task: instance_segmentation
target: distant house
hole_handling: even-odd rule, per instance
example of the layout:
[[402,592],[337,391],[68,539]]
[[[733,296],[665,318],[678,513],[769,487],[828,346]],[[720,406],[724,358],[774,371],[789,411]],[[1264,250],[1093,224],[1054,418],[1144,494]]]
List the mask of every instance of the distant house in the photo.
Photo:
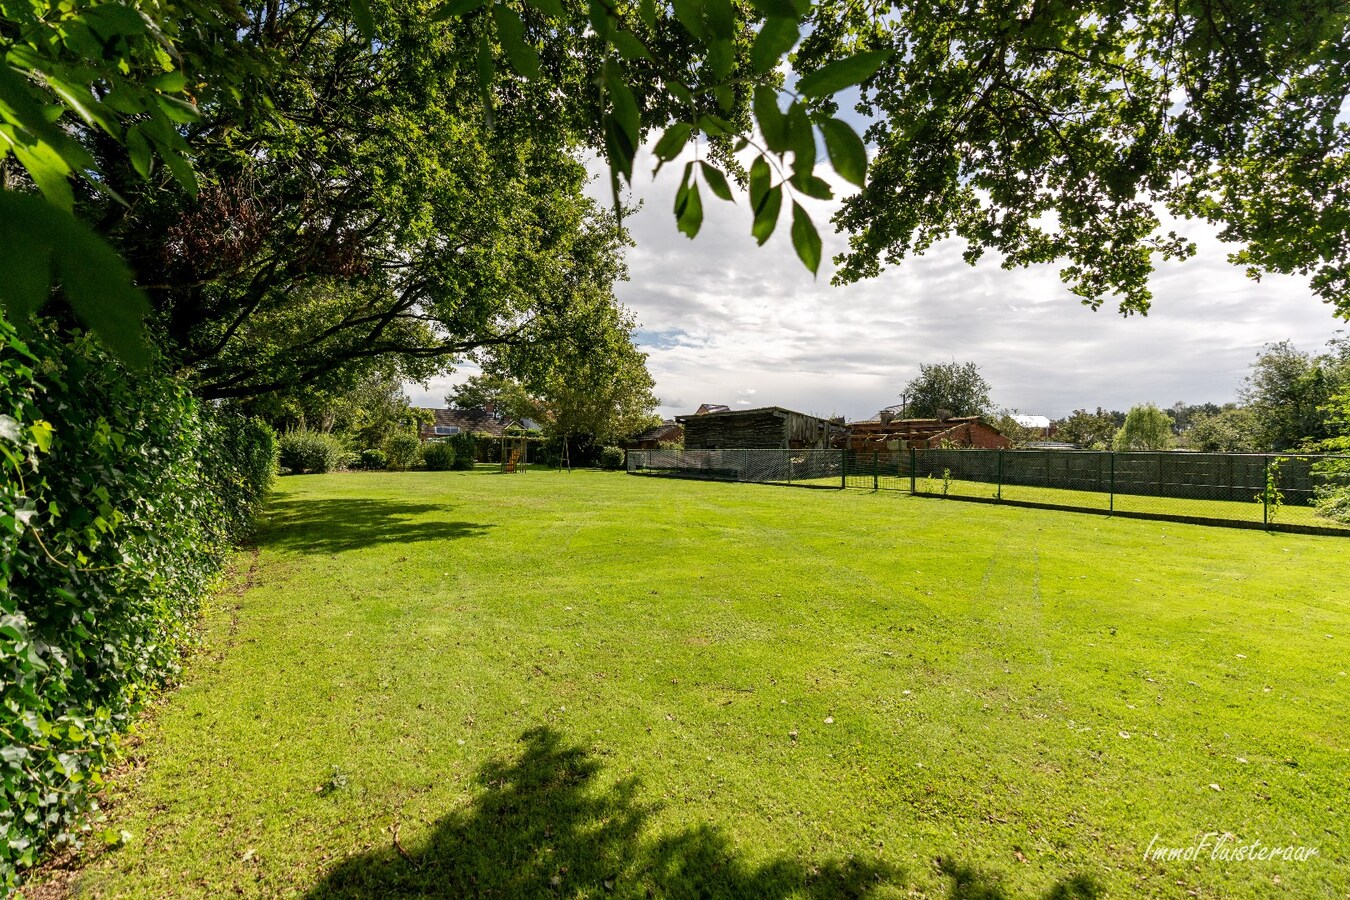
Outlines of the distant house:
[[449,437],[462,433],[481,434],[500,439],[505,428],[513,426],[529,431],[537,429],[537,425],[529,420],[517,420],[506,416],[489,406],[470,409],[429,409],[433,416],[432,422],[421,424],[418,437],[423,441]]
[[628,449],[658,449],[661,444],[682,444],[684,440],[684,429],[678,422],[671,420],[664,422],[637,435],[629,443]]
[[702,406],[699,413],[676,417],[676,422],[684,427],[684,445],[687,450],[755,449],[766,448],[799,449],[826,449],[847,433],[842,423],[778,407],[704,412]]
[[890,410],[883,410],[877,419],[849,423],[847,438],[836,442],[836,446],[845,446],[858,452],[916,449],[929,449],[946,447],[992,449],[1006,449],[1013,446],[1013,442],[990,423],[978,416],[925,419],[896,419]]
[[1050,438],[1054,430],[1050,419],[1046,416],[1014,414],[1009,417],[1019,426],[1035,433],[1044,440]]
[[730,407],[722,404],[709,404],[705,403],[700,405],[695,415],[704,415],[712,413],[726,412],[730,411]]

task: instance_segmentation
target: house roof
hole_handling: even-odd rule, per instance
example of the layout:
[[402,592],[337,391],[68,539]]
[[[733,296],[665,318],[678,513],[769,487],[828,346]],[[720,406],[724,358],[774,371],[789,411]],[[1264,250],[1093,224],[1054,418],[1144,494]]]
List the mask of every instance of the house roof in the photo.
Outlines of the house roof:
[[456,427],[462,432],[487,434],[499,438],[505,428],[515,425],[529,430],[536,426],[528,420],[517,421],[498,413],[490,412],[483,408],[463,409],[453,409],[439,408],[430,410],[433,415],[433,422],[421,425],[422,434],[433,435],[435,426]]
[[663,421],[661,424],[648,429],[632,438],[634,442],[652,441],[659,442],[679,442],[683,437],[683,427],[674,421]]
[[722,417],[769,413],[784,415],[791,415],[813,420],[843,431],[843,426],[824,418],[776,406],[749,409],[740,409],[734,410],[727,408],[710,412],[703,412],[703,406],[698,413],[690,415],[676,416],[675,421],[679,423],[712,417]]
[[731,411],[730,407],[722,404],[709,404],[705,403],[700,406],[694,415],[703,415]]
[[996,432],[997,428],[979,416],[967,416],[942,419],[895,419],[884,423],[877,419],[867,420],[849,423],[847,427],[856,435],[897,438],[909,441],[930,439],[962,426],[980,423]]

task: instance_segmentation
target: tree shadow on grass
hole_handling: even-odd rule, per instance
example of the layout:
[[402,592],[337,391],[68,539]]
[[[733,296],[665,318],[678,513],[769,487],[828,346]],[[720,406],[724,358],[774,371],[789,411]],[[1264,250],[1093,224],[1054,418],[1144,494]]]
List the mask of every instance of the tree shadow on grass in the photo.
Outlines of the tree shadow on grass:
[[[309,893],[310,898],[404,897],[597,898],[859,898],[906,891],[905,872],[877,859],[809,860],[782,857],[758,864],[744,859],[719,830],[705,826],[655,838],[644,835],[646,822],[657,808],[640,800],[637,780],[623,780],[601,794],[593,790],[602,768],[583,748],[565,745],[557,731],[538,727],[522,735],[524,750],[516,761],[491,761],[480,771],[479,781],[486,789],[471,807],[444,816],[424,846],[405,847],[394,836],[389,845],[342,861]],[[1003,900],[1008,897],[996,883],[967,868],[942,864],[954,900]],[[1088,900],[1101,894],[1093,881],[1080,877],[1057,884],[1047,900]]]
[[492,526],[441,518],[427,519],[427,515],[448,512],[445,506],[369,499],[276,499],[270,504],[256,535],[257,545],[267,548],[314,553],[334,553],[385,544],[451,540],[482,535]]

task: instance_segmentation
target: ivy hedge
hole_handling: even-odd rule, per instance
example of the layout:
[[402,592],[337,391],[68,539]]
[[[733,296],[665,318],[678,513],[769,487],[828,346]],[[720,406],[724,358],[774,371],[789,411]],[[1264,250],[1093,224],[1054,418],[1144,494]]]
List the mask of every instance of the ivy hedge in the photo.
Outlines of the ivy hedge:
[[268,493],[276,467],[276,438],[265,424],[198,403],[182,383],[164,374],[127,372],[84,336],[65,341],[39,336],[25,340],[0,316],[0,583],[0,895],[18,883],[22,871],[54,844],[81,841],[95,827],[87,815],[105,770],[117,756],[119,738],[148,697],[174,678],[193,635],[199,602],[220,574],[232,545],[246,537]]

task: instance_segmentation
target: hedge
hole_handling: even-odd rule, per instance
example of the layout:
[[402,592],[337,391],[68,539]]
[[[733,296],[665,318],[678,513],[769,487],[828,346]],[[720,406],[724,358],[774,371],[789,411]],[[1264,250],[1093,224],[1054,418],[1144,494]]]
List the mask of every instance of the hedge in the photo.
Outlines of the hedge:
[[443,471],[450,470],[456,462],[456,449],[449,444],[444,442],[429,442],[422,447],[422,457],[427,469],[431,471]]
[[93,827],[86,816],[106,769],[118,754],[118,738],[150,695],[177,676],[184,648],[192,641],[199,600],[219,576],[232,542],[244,538],[268,492],[275,464],[275,439],[264,425],[215,409],[203,409],[179,381],[155,372],[128,373],[84,336],[64,342],[43,336],[22,341],[0,316],[0,540],[0,841],[0,895],[19,882],[20,873],[53,844],[81,841]]
[[279,464],[295,474],[321,474],[340,468],[343,464],[346,448],[340,439],[331,434],[303,429],[285,431],[279,438]]

